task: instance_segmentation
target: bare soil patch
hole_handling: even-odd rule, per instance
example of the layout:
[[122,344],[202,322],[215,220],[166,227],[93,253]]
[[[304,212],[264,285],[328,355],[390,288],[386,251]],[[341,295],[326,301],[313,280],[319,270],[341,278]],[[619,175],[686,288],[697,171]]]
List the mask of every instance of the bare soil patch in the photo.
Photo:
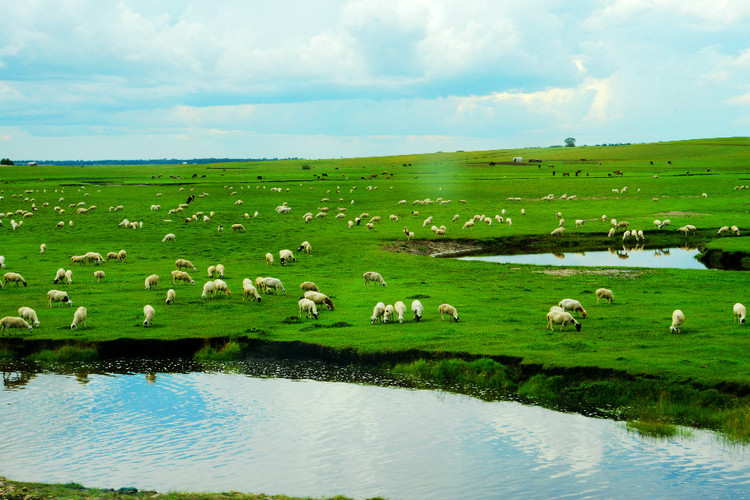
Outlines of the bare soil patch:
[[486,250],[486,248],[475,241],[469,240],[439,240],[418,240],[395,242],[385,245],[381,248],[385,251],[407,253],[416,255],[436,257],[467,254],[474,253]]
[[712,214],[707,214],[691,212],[679,211],[671,211],[669,212],[664,212],[656,213],[653,215],[664,216],[707,216]]
[[579,274],[596,275],[600,275],[610,277],[620,277],[629,279],[633,279],[637,278],[645,273],[650,271],[616,269],[584,270],[565,268],[560,269],[549,269],[534,271],[534,273],[538,273],[555,276],[565,277]]

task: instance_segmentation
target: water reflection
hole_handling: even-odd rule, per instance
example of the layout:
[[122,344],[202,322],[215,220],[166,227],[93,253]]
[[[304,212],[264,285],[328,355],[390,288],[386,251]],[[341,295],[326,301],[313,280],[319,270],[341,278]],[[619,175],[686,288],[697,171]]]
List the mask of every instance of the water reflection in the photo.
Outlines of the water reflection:
[[644,245],[625,243],[618,247],[610,247],[605,251],[597,251],[564,253],[559,251],[545,254],[530,254],[460,257],[459,260],[477,260],[500,263],[529,264],[535,265],[601,267],[613,266],[622,267],[642,267],[665,268],[694,269],[706,269],[705,265],[694,257],[699,253],[697,248],[687,245],[674,249],[666,248],[651,248],[647,249]]
[[[329,496],[340,493],[356,497],[420,498],[585,497],[669,498],[686,497],[738,498],[746,495],[750,481],[750,447],[727,445],[710,432],[694,431],[694,437],[651,442],[626,431],[621,423],[508,402],[486,402],[470,397],[442,392],[366,385],[361,381],[390,379],[353,368],[315,363],[258,361],[229,365],[216,372],[167,371],[143,362],[143,372],[123,363],[115,374],[98,368],[74,370],[66,374],[38,373],[26,381],[24,391],[12,386],[0,391],[0,414],[5,436],[0,445],[0,474],[20,480],[76,482],[101,487],[135,486],[142,489],[212,491],[262,491],[300,496]],[[312,380],[355,378],[360,384]]]

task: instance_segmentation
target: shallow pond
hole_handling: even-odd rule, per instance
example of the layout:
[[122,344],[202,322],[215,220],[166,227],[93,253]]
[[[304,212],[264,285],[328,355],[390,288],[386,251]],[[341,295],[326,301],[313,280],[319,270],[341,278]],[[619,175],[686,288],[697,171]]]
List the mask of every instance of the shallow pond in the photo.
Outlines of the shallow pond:
[[621,422],[563,413],[507,401],[490,402],[445,392],[332,381],[344,371],[334,367],[312,370],[312,378],[286,378],[267,375],[286,375],[285,368],[265,361],[240,373],[217,372],[90,374],[4,373],[6,384],[0,394],[0,417],[4,436],[0,443],[0,474],[17,480],[51,482],[78,482],[88,486],[190,491],[246,491],[308,496],[343,494],[360,498],[379,495],[392,499],[459,498],[473,499],[512,497],[541,498],[581,497],[596,498],[740,498],[750,492],[750,447],[727,444],[710,432],[692,431],[691,437],[662,440],[647,439],[627,431]]
[[694,257],[700,253],[697,249],[674,248],[670,249],[645,249],[633,247],[613,249],[606,251],[530,254],[483,256],[474,256],[460,257],[459,260],[477,260],[500,263],[529,264],[551,266],[620,267],[668,268],[687,269],[707,269],[705,265]]

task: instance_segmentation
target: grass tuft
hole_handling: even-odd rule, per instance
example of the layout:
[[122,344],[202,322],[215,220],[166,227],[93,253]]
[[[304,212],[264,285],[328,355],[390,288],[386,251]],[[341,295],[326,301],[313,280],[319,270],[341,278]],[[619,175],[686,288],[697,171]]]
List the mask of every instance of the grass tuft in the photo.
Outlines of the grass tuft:
[[28,356],[32,359],[41,363],[74,363],[79,362],[84,363],[97,361],[99,358],[98,348],[94,347],[86,347],[70,345],[66,345],[54,350],[43,350]]
[[206,345],[194,354],[194,358],[199,361],[234,361],[240,359],[242,356],[242,345],[234,341],[229,341],[219,349],[215,349],[209,345]]

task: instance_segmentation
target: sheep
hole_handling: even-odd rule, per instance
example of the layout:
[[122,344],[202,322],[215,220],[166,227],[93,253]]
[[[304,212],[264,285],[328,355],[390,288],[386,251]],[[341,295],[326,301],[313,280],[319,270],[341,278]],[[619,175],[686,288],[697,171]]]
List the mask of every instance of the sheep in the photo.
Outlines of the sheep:
[[575,227],[583,227],[585,223],[585,220],[580,219],[576,219],[575,222]]
[[474,223],[474,221],[472,220],[466,221],[462,228],[462,230],[472,227],[473,227]]
[[308,319],[311,315],[317,320],[319,315],[315,303],[311,300],[305,298],[301,298],[298,302],[299,308],[299,316],[301,319],[303,311],[304,311]]
[[412,241],[415,235],[414,232],[410,232],[405,226],[403,229],[404,234],[407,236],[407,241]]
[[102,262],[106,262],[104,258],[100,253],[94,252],[87,252],[84,256],[88,262],[92,262],[92,261],[97,265],[98,265]]
[[116,252],[108,252],[106,256],[106,262],[108,262],[112,259],[117,260],[119,260],[119,254]]
[[241,224],[232,224],[231,229],[235,232],[239,231],[240,232],[245,232],[245,229],[243,225]]
[[124,262],[127,257],[127,252],[123,249],[122,249],[118,251],[118,261],[123,262]]
[[718,231],[718,236],[720,236],[724,233],[729,231],[730,230],[729,226],[722,226]]
[[0,319],[0,326],[2,327],[2,331],[0,331],[0,334],[4,334],[7,330],[9,336],[10,334],[10,328],[26,328],[31,334],[33,331],[33,327],[26,322],[23,318],[17,317],[13,317],[7,316]]
[[216,268],[216,273],[218,274],[219,278],[224,278],[225,269],[223,265],[221,264],[217,264],[215,270]]
[[281,294],[285,294],[285,289],[282,283],[279,279],[271,277],[267,277],[262,280],[262,286],[266,293],[270,293],[271,289],[275,291],[277,295],[281,292]]
[[174,233],[169,233],[165,235],[166,236],[162,239],[162,243],[169,241],[175,241],[176,237]]
[[678,333],[682,332],[680,327],[685,320],[685,314],[680,310],[678,309],[672,312],[672,323],[670,327],[670,333]]
[[739,324],[744,324],[746,319],[746,308],[742,303],[737,303],[733,305],[734,318],[734,322],[739,322]]
[[66,284],[72,284],[72,270],[69,270],[65,271],[65,276]]
[[173,284],[176,284],[176,281],[180,281],[189,282],[192,286],[196,283],[190,276],[187,272],[182,271],[178,270],[175,270],[170,273],[173,279]]
[[74,305],[66,292],[57,290],[49,290],[47,294],[48,298],[48,307],[51,307],[51,303],[54,302],[62,303],[66,303],[70,306]]
[[230,296],[232,294],[231,293],[228,289],[227,283],[220,279],[216,279],[215,281],[214,279],[214,287],[215,293],[222,292],[224,292],[226,296]]
[[306,254],[307,253],[311,253],[311,246],[309,242],[307,241],[303,241],[298,249],[298,253],[299,252],[304,250]]
[[414,317],[415,321],[419,322],[421,319],[423,311],[423,306],[419,300],[414,300],[411,305],[411,309],[414,315]]
[[159,276],[155,274],[152,274],[145,279],[145,289],[150,291],[151,287],[157,288],[159,280]]
[[32,309],[24,306],[19,308],[18,311],[19,317],[25,319],[29,324],[33,324],[34,327],[40,327],[40,321],[38,320],[36,312]]
[[560,227],[564,227],[565,223],[565,219],[563,218],[562,217],[559,221],[559,222],[558,226]]
[[167,292],[166,301],[165,301],[167,305],[170,305],[174,303],[176,294],[174,289],[170,288]]
[[254,283],[256,288],[262,291],[265,291],[263,284],[263,279],[264,281],[265,277],[261,277],[259,276],[255,278]]
[[54,280],[53,278],[53,283],[56,284],[64,279],[65,279],[66,272],[64,268],[59,268],[56,273]]
[[6,285],[10,282],[15,282],[17,287],[22,282],[25,288],[27,285],[27,283],[23,277],[19,273],[9,272],[4,274],[4,285]]
[[374,325],[376,321],[380,321],[382,323],[386,308],[385,304],[382,302],[378,302],[375,306],[373,310],[373,314],[371,318],[371,323]]
[[561,236],[564,234],[565,230],[563,227],[559,227],[555,229],[550,233],[550,234],[554,236]]
[[388,323],[389,321],[392,317],[394,313],[394,309],[393,305],[390,304],[386,305],[385,310],[383,316],[383,323]]
[[0,256],[0,268],[5,268],[5,257],[1,255]]
[[570,313],[563,311],[559,309],[550,310],[545,317],[549,320],[546,329],[553,330],[553,324],[561,324],[560,332],[566,327],[568,323],[574,324],[577,331],[581,331],[581,324],[574,319]]
[[267,265],[273,265],[274,260],[273,258],[273,254],[269,253],[266,253],[265,256],[265,260],[266,258]]
[[223,232],[223,225],[220,224],[217,229],[218,234],[221,235]]
[[144,319],[145,317],[143,324],[144,327],[148,327],[152,325],[152,322],[155,315],[155,311],[153,307],[151,305],[147,305],[143,307]]
[[582,306],[580,302],[576,300],[567,298],[560,301],[558,305],[566,311],[573,311],[581,314],[585,320],[587,314],[585,310]]
[[456,308],[448,304],[442,304],[438,307],[438,311],[441,315],[441,320],[445,321],[444,320],[444,314],[447,314],[455,320],[457,323],[459,320]]
[[663,226],[667,226],[671,224],[671,221],[668,219],[664,219],[658,227],[660,230]]
[[296,259],[291,251],[287,249],[283,249],[279,251],[280,262],[282,266],[291,261],[292,262],[296,262]]
[[380,273],[374,272],[365,272],[363,275],[365,287],[368,283],[369,280],[374,282],[381,283],[383,287],[386,287],[386,283],[383,279]]
[[256,288],[253,285],[251,280],[246,277],[243,281],[243,301],[245,301],[248,296],[254,298],[257,302],[261,302],[262,299]]
[[183,268],[197,270],[196,268],[189,260],[185,259],[178,259],[175,261],[175,265],[178,270],[180,270]]
[[42,243],[40,246],[40,250],[41,254],[44,254],[46,250],[46,244]]
[[86,325],[87,313],[87,309],[82,306],[75,311],[73,321],[69,328],[72,330],[76,330],[79,323],[85,327]]
[[97,283],[102,279],[106,279],[106,277],[104,271],[98,270],[93,273],[93,274],[97,281]]
[[595,291],[595,292],[597,299],[597,304],[599,304],[600,299],[604,299],[609,301],[611,305],[614,301],[613,293],[610,289],[600,288]]
[[304,291],[314,291],[319,292],[319,290],[318,286],[314,283],[309,281],[301,282],[300,289]]
[[308,291],[304,293],[304,298],[311,300],[318,305],[325,304],[328,310],[333,311],[335,308],[333,302],[326,295],[316,291]]
[[207,270],[208,277],[214,277],[214,276],[216,272],[216,266],[212,265],[208,267]]
[[739,226],[733,225],[730,229],[736,237],[740,235],[740,231],[738,227]]
[[209,281],[204,284],[202,294],[202,298],[205,299],[207,298],[209,294],[213,297],[215,293],[215,288],[214,283],[213,281]]
[[406,311],[406,305],[401,301],[397,301],[394,305],[394,309],[397,315],[397,319],[399,323],[403,323],[404,319],[404,315]]

